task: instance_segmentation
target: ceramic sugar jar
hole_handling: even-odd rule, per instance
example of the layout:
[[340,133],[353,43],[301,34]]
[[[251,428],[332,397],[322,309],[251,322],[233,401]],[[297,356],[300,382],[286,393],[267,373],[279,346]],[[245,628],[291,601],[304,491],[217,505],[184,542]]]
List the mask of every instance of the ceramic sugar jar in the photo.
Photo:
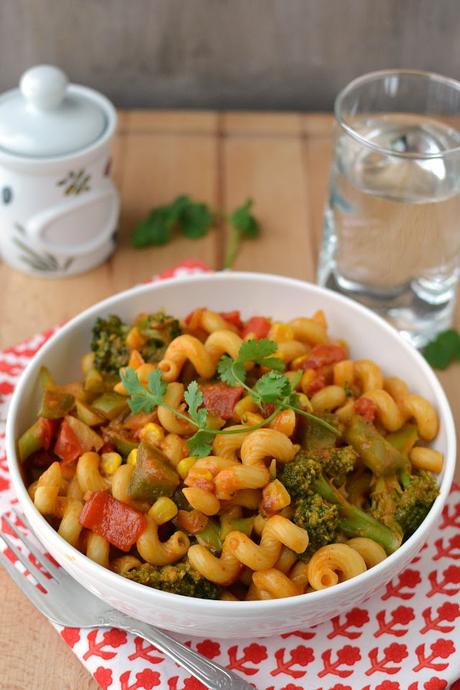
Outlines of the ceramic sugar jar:
[[66,75],[56,67],[41,64],[23,73],[19,87],[0,95],[0,252],[4,261],[21,271],[45,277],[59,277],[83,272],[100,264],[111,254],[115,246],[115,235],[119,212],[118,194],[110,178],[110,145],[116,126],[116,112],[109,100],[94,90],[77,85],[69,84]]

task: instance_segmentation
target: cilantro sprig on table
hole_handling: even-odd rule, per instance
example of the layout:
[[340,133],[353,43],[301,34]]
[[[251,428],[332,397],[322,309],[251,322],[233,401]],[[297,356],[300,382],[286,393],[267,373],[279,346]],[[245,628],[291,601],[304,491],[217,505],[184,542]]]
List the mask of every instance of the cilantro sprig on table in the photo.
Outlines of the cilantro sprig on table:
[[211,227],[215,225],[218,217],[228,221],[227,244],[222,268],[230,268],[233,264],[240,247],[242,241],[247,238],[251,239],[257,237],[260,232],[260,225],[251,212],[253,203],[252,199],[247,199],[244,204],[234,210],[227,218],[221,210],[212,211],[208,204],[194,201],[187,195],[180,195],[169,204],[163,205],[152,209],[147,217],[138,223],[132,234],[132,245],[137,248],[142,248],[152,245],[160,246],[168,243],[172,238],[175,231],[179,232],[189,239],[195,239],[206,235]]
[[[298,414],[304,416],[338,434],[338,431],[324,420],[300,407],[298,396],[295,389],[302,372],[298,372],[291,380],[283,373],[284,363],[278,358],[273,356],[277,348],[276,343],[267,339],[246,341],[242,344],[238,356],[235,360],[225,354],[218,363],[218,373],[223,382],[231,386],[242,386],[259,406],[268,403],[274,405],[274,411],[260,423],[246,427],[250,432],[268,424],[284,409],[292,409]],[[193,379],[183,395],[188,407],[188,414],[170,406],[164,400],[168,384],[161,379],[161,371],[157,369],[150,373],[146,387],[139,381],[135,370],[128,366],[121,375],[121,380],[130,396],[128,404],[134,414],[151,412],[158,406],[164,407],[196,428],[196,432],[186,441],[191,455],[204,457],[210,454],[214,437],[221,434],[228,435],[242,432],[234,429],[214,429],[208,426],[208,412],[204,405],[203,395],[197,382]],[[246,384],[246,370],[252,363],[270,369],[259,378],[252,388]]]
[[425,346],[422,352],[425,358],[433,368],[444,370],[455,360],[460,360],[460,335],[458,331],[454,329],[448,329],[440,334],[432,341]]
[[137,248],[142,248],[151,245],[162,245],[168,243],[172,238],[173,229],[176,229],[188,238],[193,239],[206,235],[209,229],[215,222],[213,215],[207,204],[192,201],[188,195],[179,195],[172,203],[154,208],[145,219],[138,223],[134,230],[132,237],[132,243]]

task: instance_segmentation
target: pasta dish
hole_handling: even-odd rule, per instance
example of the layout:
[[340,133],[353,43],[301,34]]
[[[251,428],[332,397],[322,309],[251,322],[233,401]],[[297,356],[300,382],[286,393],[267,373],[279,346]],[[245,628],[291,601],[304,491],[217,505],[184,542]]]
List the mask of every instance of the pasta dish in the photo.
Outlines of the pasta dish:
[[94,561],[137,583],[185,596],[234,601],[288,597],[326,588],[365,572],[394,552],[422,523],[438,494],[436,474],[442,470],[443,455],[429,446],[438,433],[438,415],[432,404],[370,359],[353,359],[346,342],[330,334],[324,312],[283,322],[257,315],[243,321],[239,311],[220,313],[199,307],[182,321],[161,311],[140,314],[129,325],[114,315],[96,319],[89,351],[81,360],[82,380],[61,384],[46,367],[39,370],[42,401],[36,422],[17,439],[23,477],[35,506],[64,539]]

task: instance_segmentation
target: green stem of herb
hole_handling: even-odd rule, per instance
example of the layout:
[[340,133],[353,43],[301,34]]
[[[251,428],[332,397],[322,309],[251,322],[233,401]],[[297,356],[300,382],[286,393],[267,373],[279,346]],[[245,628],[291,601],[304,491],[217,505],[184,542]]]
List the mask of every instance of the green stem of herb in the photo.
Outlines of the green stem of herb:
[[228,232],[228,240],[222,268],[223,270],[232,268],[234,262],[239,249],[240,241],[240,235],[239,231],[235,228],[231,226]]

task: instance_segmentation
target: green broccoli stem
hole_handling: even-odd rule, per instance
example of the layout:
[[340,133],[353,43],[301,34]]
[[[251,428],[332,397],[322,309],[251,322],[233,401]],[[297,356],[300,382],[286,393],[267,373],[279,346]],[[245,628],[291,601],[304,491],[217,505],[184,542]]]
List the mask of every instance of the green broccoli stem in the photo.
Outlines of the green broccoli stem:
[[340,514],[339,527],[348,536],[356,536],[369,538],[382,545],[387,553],[392,553],[398,549],[402,541],[401,535],[394,532],[384,525],[357,507],[349,503],[340,491],[330,484],[324,477],[321,476],[313,481],[313,487],[319,495],[327,501],[338,506]]

